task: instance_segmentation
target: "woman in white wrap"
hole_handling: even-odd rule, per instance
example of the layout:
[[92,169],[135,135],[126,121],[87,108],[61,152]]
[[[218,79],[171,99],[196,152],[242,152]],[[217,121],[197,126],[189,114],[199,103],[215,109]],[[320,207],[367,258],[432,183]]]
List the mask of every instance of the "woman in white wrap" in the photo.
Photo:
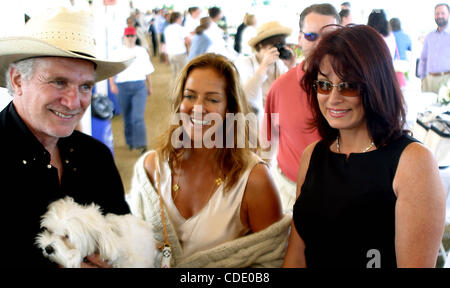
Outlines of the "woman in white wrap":
[[[245,129],[239,130],[234,120],[233,125],[225,120],[240,113],[245,116],[249,111],[247,102],[240,86],[239,77],[234,65],[223,56],[209,53],[195,58],[184,67],[174,89],[172,112],[176,120],[172,122],[167,132],[163,134],[155,150],[144,154],[136,163],[130,192],[126,197],[133,214],[146,220],[152,225],[156,241],[170,245],[172,256],[169,266],[176,267],[281,267],[286,247],[290,215],[282,216],[278,193],[265,163],[254,153],[249,140],[249,125],[247,121],[241,122]],[[160,265],[161,253],[157,253],[159,258],[155,260],[156,266]],[[163,220],[160,207],[164,207]],[[161,199],[156,188],[160,187]],[[245,145],[241,148],[242,139]]]

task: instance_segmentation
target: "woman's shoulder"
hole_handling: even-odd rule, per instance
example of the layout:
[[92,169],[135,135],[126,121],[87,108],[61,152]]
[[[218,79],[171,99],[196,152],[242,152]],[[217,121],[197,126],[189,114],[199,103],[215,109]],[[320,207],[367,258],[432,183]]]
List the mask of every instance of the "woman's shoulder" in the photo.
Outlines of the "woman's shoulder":
[[143,167],[148,177],[152,184],[154,184],[154,179],[153,175],[155,175],[156,168],[157,162],[156,164],[157,158],[157,152],[153,150],[146,152],[143,156],[142,155],[139,162],[142,161],[143,163]]
[[249,159],[248,169],[248,173],[247,188],[250,188],[250,190],[261,191],[271,187],[271,179],[272,179],[268,163],[267,163],[254,153],[253,152],[250,161]]
[[417,175],[417,177],[421,178],[420,175],[424,176],[431,171],[437,170],[438,166],[433,153],[425,146],[419,142],[408,142],[405,146],[400,155],[398,163],[396,176],[398,176],[403,174],[408,175]]
[[434,162],[435,158],[432,152],[425,146],[419,142],[411,141],[406,144],[401,154],[400,158],[400,162],[409,162],[408,167],[414,167],[412,165],[420,167],[426,163]]
[[253,232],[259,231],[269,226],[277,221],[281,218],[282,212],[281,203],[277,188],[271,176],[270,171],[265,163],[257,163],[253,168],[249,176],[242,204],[246,211],[247,216],[248,226]]
[[309,163],[312,155],[316,148],[319,149],[324,147],[325,143],[321,140],[317,140],[311,143],[303,150],[300,162],[302,162],[300,164],[301,166],[303,162],[306,167],[310,166],[309,165]]

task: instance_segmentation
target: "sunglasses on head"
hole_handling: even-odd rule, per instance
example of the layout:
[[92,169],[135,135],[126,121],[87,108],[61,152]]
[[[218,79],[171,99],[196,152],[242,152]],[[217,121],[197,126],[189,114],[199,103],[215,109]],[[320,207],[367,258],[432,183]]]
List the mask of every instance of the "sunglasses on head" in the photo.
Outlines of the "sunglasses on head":
[[313,42],[317,40],[319,38],[319,34],[317,33],[313,33],[315,32],[308,33],[302,32],[304,36],[305,39],[311,42]]
[[343,96],[350,96],[352,97],[359,96],[359,92],[358,85],[354,83],[346,82],[342,82],[337,84],[333,84],[332,82],[324,80],[315,80],[313,86],[318,93],[327,95],[331,93],[333,87],[337,87],[338,92]]

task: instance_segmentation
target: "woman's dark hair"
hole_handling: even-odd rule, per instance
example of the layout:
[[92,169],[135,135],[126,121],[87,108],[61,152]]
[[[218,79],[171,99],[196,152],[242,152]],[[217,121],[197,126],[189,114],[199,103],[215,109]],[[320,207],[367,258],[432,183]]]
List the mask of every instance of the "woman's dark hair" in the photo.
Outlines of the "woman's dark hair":
[[405,113],[404,100],[396,76],[389,51],[383,38],[371,27],[364,25],[355,25],[353,26],[341,27],[324,35],[322,39],[311,56],[307,59],[305,74],[301,81],[301,85],[306,92],[311,106],[313,117],[312,126],[316,128],[321,136],[327,144],[331,144],[338,135],[338,130],[331,127],[321,113],[313,84],[321,72],[320,67],[325,57],[329,56],[333,70],[342,81],[351,82],[357,84],[364,109],[369,132],[377,148],[394,140],[407,132],[403,128],[405,121]]
[[389,30],[389,23],[387,19],[386,15],[383,9],[374,9],[369,16],[367,25],[373,28],[384,36],[388,36],[390,31]]

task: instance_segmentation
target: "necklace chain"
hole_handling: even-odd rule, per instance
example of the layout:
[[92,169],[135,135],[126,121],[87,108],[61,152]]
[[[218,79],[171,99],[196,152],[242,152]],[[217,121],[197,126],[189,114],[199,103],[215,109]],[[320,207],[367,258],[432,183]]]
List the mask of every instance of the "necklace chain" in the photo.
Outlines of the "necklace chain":
[[[375,147],[375,145],[373,141],[371,141],[370,145],[366,147],[366,148],[361,151],[361,153],[365,153],[369,151],[371,148]],[[340,138],[341,137],[337,136],[336,147],[337,152],[339,153],[341,152],[340,149]]]
[[[181,174],[177,176],[177,181],[172,187],[173,191],[175,192],[173,197],[173,201],[174,203],[179,193],[180,188],[179,183],[179,182]],[[208,194],[206,199],[210,198],[210,197],[215,189],[214,188],[219,186],[221,185],[223,181],[222,178],[218,177],[219,178],[216,178],[212,187],[209,193]],[[182,161],[180,159],[179,170],[181,173]],[[202,203],[204,201],[203,199]]]

